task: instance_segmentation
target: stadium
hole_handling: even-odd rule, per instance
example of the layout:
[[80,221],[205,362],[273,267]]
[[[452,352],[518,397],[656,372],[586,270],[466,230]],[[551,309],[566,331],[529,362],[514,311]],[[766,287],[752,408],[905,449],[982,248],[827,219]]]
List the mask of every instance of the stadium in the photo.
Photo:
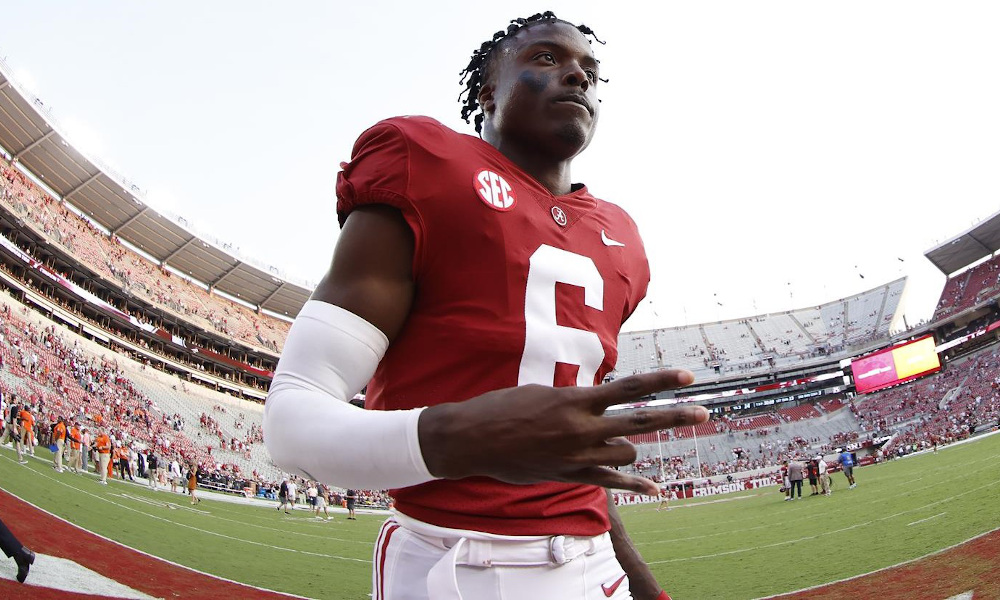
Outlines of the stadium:
[[[372,544],[393,500],[382,490],[353,490],[360,509],[355,523],[345,520],[347,489],[329,489],[333,520],[320,520],[302,503],[287,516],[276,514],[278,489],[286,475],[271,462],[262,440],[263,402],[292,321],[313,289],[194,231],[184,219],[163,214],[144,202],[139,186],[75,148],[39,100],[21,86],[0,61],[0,389],[7,405],[28,403],[34,410],[36,443],[22,465],[12,445],[0,448],[0,515],[40,554],[28,586],[18,587],[10,563],[0,573],[0,596],[26,598],[278,596],[355,599],[370,597]],[[665,486],[670,511],[657,510],[661,499],[621,491],[615,499],[640,551],[675,599],[788,597],[999,598],[1000,492],[1000,254],[1000,212],[965,231],[940,233],[946,239],[923,256],[947,278],[932,318],[919,324],[901,324],[898,310],[908,279],[887,280],[860,293],[815,305],[728,320],[620,333],[614,378],[672,368],[691,369],[695,385],[610,409],[617,412],[698,403],[713,415],[707,423],[631,437],[640,459],[628,468]],[[136,477],[117,471],[103,487],[93,467],[77,477],[53,469],[52,425],[58,416],[113,430]],[[833,490],[787,504],[782,465],[818,457],[831,465]],[[147,471],[145,453],[198,465],[197,490],[206,501],[195,504]],[[856,489],[838,469],[845,452],[858,467]]]

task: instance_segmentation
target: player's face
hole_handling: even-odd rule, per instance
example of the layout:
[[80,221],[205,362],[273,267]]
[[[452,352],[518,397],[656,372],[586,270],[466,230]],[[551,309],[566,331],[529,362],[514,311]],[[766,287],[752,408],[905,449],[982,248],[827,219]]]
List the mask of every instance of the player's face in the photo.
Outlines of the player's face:
[[559,22],[534,25],[520,31],[497,50],[502,53],[480,98],[494,131],[498,134],[501,143],[527,144],[561,158],[571,158],[587,147],[595,131],[599,113],[596,87],[598,80],[598,63],[587,40],[574,26]]

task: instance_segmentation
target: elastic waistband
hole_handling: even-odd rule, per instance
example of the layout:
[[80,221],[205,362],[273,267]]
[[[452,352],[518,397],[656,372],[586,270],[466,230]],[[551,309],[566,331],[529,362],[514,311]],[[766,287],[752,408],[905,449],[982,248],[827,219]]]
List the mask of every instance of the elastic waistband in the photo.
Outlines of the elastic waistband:
[[460,566],[479,568],[508,567],[555,567],[566,564],[581,557],[594,554],[604,545],[611,546],[610,534],[606,532],[596,536],[583,537],[562,535],[525,537],[505,536],[472,531],[451,530],[432,525],[398,514],[395,520],[412,534],[445,551],[443,555],[428,573],[428,589],[435,600],[463,600],[458,587],[456,568]]

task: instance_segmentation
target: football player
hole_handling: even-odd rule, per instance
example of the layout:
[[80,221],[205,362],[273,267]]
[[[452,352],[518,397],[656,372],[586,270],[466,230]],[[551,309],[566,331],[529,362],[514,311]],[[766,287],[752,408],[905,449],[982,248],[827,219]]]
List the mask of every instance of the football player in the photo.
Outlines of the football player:
[[[625,532],[606,487],[657,495],[653,481],[614,470],[635,460],[637,451],[622,436],[705,421],[709,413],[699,406],[604,415],[606,407],[693,382],[690,371],[669,370],[623,378],[599,386],[616,363],[618,330],[645,296],[650,271],[636,225],[621,208],[597,198],[571,177],[571,162],[592,140],[599,117],[599,63],[591,48],[592,30],[543,14],[517,20],[476,49],[466,70],[462,118],[474,117],[479,137],[457,133],[425,116],[383,120],[361,135],[337,180],[338,212],[342,228],[330,269],[296,319],[283,350],[265,408],[264,436],[276,465],[310,478],[354,489],[390,489],[398,513],[384,523],[376,544],[372,595],[375,600],[468,598],[639,599],[667,598]],[[347,402],[367,385],[366,411]]]

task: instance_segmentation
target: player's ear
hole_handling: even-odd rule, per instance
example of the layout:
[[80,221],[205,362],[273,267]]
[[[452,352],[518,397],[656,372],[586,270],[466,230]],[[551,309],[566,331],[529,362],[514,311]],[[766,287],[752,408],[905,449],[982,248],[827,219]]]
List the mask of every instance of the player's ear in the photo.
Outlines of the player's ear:
[[495,86],[492,84],[487,84],[482,86],[477,97],[477,99],[485,114],[490,115],[495,109]]

